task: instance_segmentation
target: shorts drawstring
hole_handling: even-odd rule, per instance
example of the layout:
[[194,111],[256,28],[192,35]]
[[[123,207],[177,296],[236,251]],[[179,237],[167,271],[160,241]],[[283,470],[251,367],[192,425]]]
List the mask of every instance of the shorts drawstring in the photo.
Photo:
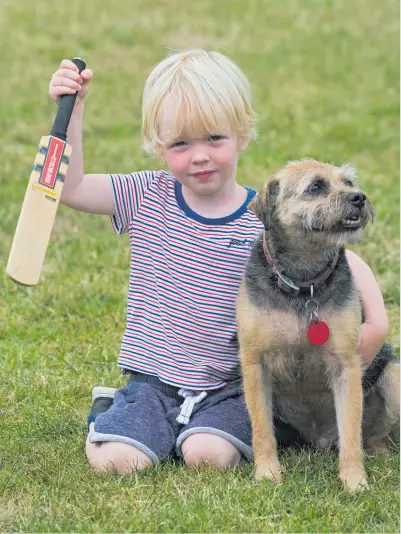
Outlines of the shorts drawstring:
[[201,392],[200,394],[196,395],[194,391],[183,389],[178,390],[178,395],[183,397],[184,401],[180,408],[181,408],[180,414],[176,419],[177,422],[184,425],[188,425],[195,404],[200,403],[207,395],[206,391]]

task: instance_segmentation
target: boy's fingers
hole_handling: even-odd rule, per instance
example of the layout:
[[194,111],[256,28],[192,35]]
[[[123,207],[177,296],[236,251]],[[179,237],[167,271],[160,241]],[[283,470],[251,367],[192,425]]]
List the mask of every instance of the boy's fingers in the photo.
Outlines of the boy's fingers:
[[78,91],[80,91],[82,87],[81,84],[78,83],[71,79],[63,77],[57,76],[56,75],[53,79],[53,83],[52,81],[54,87],[67,87],[72,88]]
[[49,94],[56,102],[60,102],[60,97],[66,94],[73,94],[78,91],[78,97],[77,102],[83,100],[88,90],[88,86],[92,79],[93,75],[93,71],[90,69],[86,69],[79,73],[79,68],[70,60],[66,59],[61,62],[58,70],[53,74],[49,84]]
[[92,79],[93,75],[93,71],[90,69],[86,69],[81,72],[81,77],[85,80],[83,81],[88,82]]
[[81,75],[77,72],[73,71],[70,69],[61,69],[61,68],[53,75],[56,77],[68,78],[77,82],[77,83],[81,83],[82,79]]
[[74,71],[79,72],[79,69],[71,60],[65,59],[61,61],[60,68],[66,68],[76,70]]

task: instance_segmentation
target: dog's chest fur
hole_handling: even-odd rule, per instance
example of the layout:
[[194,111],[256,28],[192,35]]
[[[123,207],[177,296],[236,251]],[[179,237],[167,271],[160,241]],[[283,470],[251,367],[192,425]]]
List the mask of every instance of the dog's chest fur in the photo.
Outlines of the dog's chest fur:
[[273,398],[275,415],[298,430],[305,439],[314,443],[324,448],[337,439],[337,428],[334,405],[333,396],[330,386],[331,377],[339,372],[340,363],[336,357],[326,354],[322,354],[324,347],[311,347],[306,337],[306,329],[301,327],[293,337],[291,345],[284,346],[275,351],[266,352],[263,357],[263,365],[266,373],[273,378]]
[[[307,338],[308,320],[308,314],[298,318],[295,313],[278,312],[277,314],[262,314],[261,319],[266,322],[265,329],[270,338],[270,332],[274,329],[274,344],[269,343],[269,349],[263,353],[263,364],[267,371],[273,378],[275,383],[279,385],[282,392],[289,390],[293,392],[295,387],[312,391],[321,392],[329,388],[333,374],[337,373],[341,364],[332,347],[330,341],[321,346],[313,346]],[[330,317],[322,308],[319,319],[326,321],[330,327]]]
[[275,325],[277,332],[282,332],[282,342],[277,344],[273,350],[266,351],[263,356],[263,367],[272,380],[275,415],[298,430],[305,439],[321,447],[326,447],[337,440],[337,428],[332,390],[329,384],[340,371],[341,363],[335,355],[331,353],[327,346],[316,347],[311,345],[306,334],[307,324],[305,319],[298,319],[295,315],[283,317]]

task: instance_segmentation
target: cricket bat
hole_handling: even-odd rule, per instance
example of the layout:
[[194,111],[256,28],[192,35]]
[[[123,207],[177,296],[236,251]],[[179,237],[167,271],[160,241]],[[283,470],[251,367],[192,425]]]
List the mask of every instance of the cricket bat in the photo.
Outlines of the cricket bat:
[[[59,103],[58,111],[49,136],[43,136],[40,141],[16,229],[9,256],[6,272],[15,281],[23,285],[32,286],[36,285],[39,281],[56,214],[72,150],[66,141],[68,127],[77,95],[76,93],[62,96]],[[73,61],[81,73],[87,65],[81,58],[74,58]]]

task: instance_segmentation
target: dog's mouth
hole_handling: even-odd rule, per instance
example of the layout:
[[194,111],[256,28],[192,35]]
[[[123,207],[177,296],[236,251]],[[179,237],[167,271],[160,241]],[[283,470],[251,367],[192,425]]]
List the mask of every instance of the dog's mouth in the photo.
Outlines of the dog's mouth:
[[362,218],[361,215],[351,215],[344,218],[337,222],[333,225],[329,227],[322,227],[312,226],[312,230],[315,232],[335,232],[352,231],[350,232],[356,231],[365,226],[367,222],[367,218]]
[[344,228],[348,229],[355,230],[360,228],[362,224],[360,216],[353,216],[349,218],[345,218],[340,221],[340,223]]
[[314,241],[317,239],[321,241],[323,235],[331,236],[331,238],[354,242],[362,238],[362,231],[371,219],[373,222],[374,212],[367,198],[363,206],[354,206],[344,202],[343,205],[338,199],[331,205],[318,205],[313,212],[304,212],[299,214],[299,221],[307,235]]
[[356,231],[363,227],[362,221],[360,217],[355,218],[351,218],[343,219],[331,227],[329,228],[324,228],[312,227],[313,232],[333,232],[352,231]]

